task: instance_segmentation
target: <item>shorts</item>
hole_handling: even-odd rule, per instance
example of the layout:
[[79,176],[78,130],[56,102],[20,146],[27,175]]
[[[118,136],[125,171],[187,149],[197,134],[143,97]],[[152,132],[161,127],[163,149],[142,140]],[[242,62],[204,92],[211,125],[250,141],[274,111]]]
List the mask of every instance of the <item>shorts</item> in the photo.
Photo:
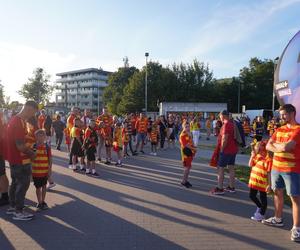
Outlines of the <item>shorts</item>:
[[96,153],[96,149],[95,147],[91,147],[89,148],[85,151],[87,159],[87,160],[91,162],[91,161],[95,161],[96,159],[95,155]]
[[287,172],[280,172],[272,169],[271,174],[272,190],[279,189],[286,189],[287,195],[292,196],[300,196],[300,174],[298,173],[291,172],[285,173]]
[[154,141],[150,143],[152,144],[150,145],[155,145],[156,147],[157,143],[158,142]]
[[137,136],[137,141],[138,143],[142,141],[143,143],[145,141],[146,137],[147,134],[145,133],[138,133]]
[[223,167],[223,168],[228,166],[229,165],[235,165],[235,162],[236,154],[228,154],[220,153],[219,157],[218,164],[219,167]]
[[48,177],[46,176],[44,177],[33,177],[34,186],[37,188],[40,188],[47,185]]
[[78,143],[77,139],[74,138],[71,145],[71,154],[75,156],[82,157],[84,156],[84,153],[79,142]]
[[5,162],[1,156],[0,158],[0,176],[1,176],[5,175],[6,171],[5,164]]
[[185,157],[185,159],[183,161],[183,166],[186,168],[191,168],[192,167],[192,163],[193,157]]
[[70,145],[71,143],[71,138],[68,136],[66,136],[65,139],[65,144]]

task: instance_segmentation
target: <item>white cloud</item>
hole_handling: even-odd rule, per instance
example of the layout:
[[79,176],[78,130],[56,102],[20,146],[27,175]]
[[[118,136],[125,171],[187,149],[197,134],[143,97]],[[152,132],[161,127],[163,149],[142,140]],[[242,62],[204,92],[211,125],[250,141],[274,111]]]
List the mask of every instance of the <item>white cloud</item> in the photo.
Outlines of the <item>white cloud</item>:
[[16,93],[24,83],[26,83],[27,79],[32,76],[32,73],[35,68],[40,67],[44,68],[46,72],[52,76],[51,81],[54,82],[55,78],[55,74],[64,68],[68,68],[76,59],[76,55],[67,55],[65,56],[58,53],[52,52],[45,50],[41,50],[30,47],[25,45],[17,44],[6,43],[0,42],[0,76],[1,82],[4,86],[5,94],[11,97],[11,100],[22,100],[22,98]]
[[[180,60],[188,61],[196,57],[205,57],[219,49],[225,50],[230,45],[234,45],[246,40],[248,38],[265,22],[273,15],[283,9],[300,2],[300,0],[289,0],[283,1],[277,0],[267,2],[259,1],[257,5],[244,5],[227,7],[223,8],[219,6],[220,9],[216,9],[214,13],[204,26],[202,26],[196,33],[192,42],[187,47],[180,57]],[[233,63],[227,61],[230,67]],[[223,63],[223,69],[225,66]]]

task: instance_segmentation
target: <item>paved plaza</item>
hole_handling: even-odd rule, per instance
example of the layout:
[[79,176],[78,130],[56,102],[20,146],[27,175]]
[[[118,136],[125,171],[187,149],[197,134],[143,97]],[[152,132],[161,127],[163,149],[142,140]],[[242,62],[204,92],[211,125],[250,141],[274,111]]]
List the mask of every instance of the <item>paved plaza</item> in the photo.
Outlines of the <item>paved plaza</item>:
[[[33,184],[29,189],[26,203],[35,215],[34,220],[28,222],[11,220],[11,216],[5,215],[5,208],[0,208],[0,250],[19,249],[157,249],[299,249],[299,245],[290,241],[291,213],[290,209],[285,209],[285,228],[272,228],[250,220],[255,208],[248,198],[248,187],[242,183],[237,184],[237,193],[223,196],[213,196],[208,192],[216,185],[216,178],[215,169],[208,166],[204,159],[195,161],[191,175],[192,189],[187,189],[179,185],[182,172],[179,149],[169,149],[159,152],[158,156],[142,155],[125,159],[123,168],[118,168],[112,165],[97,164],[97,169],[101,177],[98,179],[73,172],[67,168],[67,153],[53,150],[54,158],[54,176],[57,186],[48,194],[46,199],[51,209],[41,212],[36,212],[34,207],[36,199]],[[273,211],[272,202],[269,202],[270,208],[267,213],[271,216]]]

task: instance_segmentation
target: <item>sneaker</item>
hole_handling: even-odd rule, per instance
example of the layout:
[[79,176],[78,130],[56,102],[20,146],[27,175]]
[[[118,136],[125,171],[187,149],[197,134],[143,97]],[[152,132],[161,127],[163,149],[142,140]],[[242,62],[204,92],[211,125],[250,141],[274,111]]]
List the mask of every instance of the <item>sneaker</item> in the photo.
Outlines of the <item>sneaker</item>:
[[260,222],[261,221],[265,219],[265,217],[258,212],[254,214],[255,215],[251,217],[251,220],[258,221]]
[[224,193],[224,189],[221,189],[217,187],[212,190],[211,191],[212,194],[217,195],[224,195],[225,191]]
[[270,217],[269,219],[265,219],[261,221],[263,224],[271,226],[279,227],[283,227],[284,225],[282,218],[280,221],[277,221],[275,217]]
[[144,154],[146,153],[142,150],[140,150],[140,153]]
[[94,177],[99,177],[100,175],[96,172],[94,173],[89,174]]
[[110,165],[112,163],[108,160],[106,160],[105,163],[106,165]]
[[291,240],[295,242],[300,242],[300,230],[298,230],[295,228],[294,228],[290,231],[292,232],[291,235]]
[[85,172],[86,170],[86,168],[80,168],[81,173],[82,172]]
[[192,184],[188,181],[187,180],[186,185],[189,185],[187,186],[192,187]]
[[33,215],[23,211],[21,212],[15,212],[13,218],[13,220],[17,220],[28,221],[32,219],[33,217]]
[[41,211],[42,209],[42,204],[37,203],[36,207],[37,209],[37,211]]
[[99,158],[97,159],[100,164],[101,162],[101,158]]
[[68,168],[71,169],[73,169],[73,165],[71,164],[69,164]]
[[232,189],[230,186],[229,186],[225,188],[225,191],[231,193],[236,193],[234,186]]
[[14,207],[10,207],[6,210],[6,214],[11,215],[15,213],[16,211]]
[[49,183],[47,187],[48,190],[54,188],[56,185],[56,183],[52,182],[54,183]]
[[43,202],[42,205],[41,209],[44,210],[45,210],[49,209],[48,205],[46,204],[48,203]]
[[189,188],[192,187],[188,185],[188,182],[183,183],[185,182],[181,182],[181,185],[187,187],[185,188]]

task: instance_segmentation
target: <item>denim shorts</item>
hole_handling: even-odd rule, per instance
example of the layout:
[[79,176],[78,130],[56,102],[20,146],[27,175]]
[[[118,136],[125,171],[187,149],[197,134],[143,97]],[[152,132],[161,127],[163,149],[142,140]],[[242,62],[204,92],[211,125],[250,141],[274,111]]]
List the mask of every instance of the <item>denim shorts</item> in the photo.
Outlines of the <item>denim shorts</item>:
[[286,189],[287,195],[292,196],[300,196],[300,174],[298,173],[288,172],[288,173],[276,171],[277,170],[272,170],[271,173],[272,190],[279,189]]
[[137,136],[137,142],[139,143],[140,142],[144,142],[146,138],[147,134],[145,133],[138,133]]
[[220,153],[219,157],[218,164],[219,167],[223,167],[223,168],[229,165],[235,165],[235,162],[236,154],[228,154]]

